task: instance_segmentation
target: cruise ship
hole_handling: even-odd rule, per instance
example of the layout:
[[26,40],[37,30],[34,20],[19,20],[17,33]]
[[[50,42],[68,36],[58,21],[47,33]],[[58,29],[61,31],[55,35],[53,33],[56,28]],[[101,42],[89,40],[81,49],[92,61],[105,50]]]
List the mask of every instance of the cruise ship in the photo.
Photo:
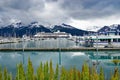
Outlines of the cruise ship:
[[59,38],[68,38],[72,35],[64,32],[56,31],[58,32],[51,33],[47,33],[43,32],[37,33],[38,34],[34,35],[34,38],[56,38],[54,39]]

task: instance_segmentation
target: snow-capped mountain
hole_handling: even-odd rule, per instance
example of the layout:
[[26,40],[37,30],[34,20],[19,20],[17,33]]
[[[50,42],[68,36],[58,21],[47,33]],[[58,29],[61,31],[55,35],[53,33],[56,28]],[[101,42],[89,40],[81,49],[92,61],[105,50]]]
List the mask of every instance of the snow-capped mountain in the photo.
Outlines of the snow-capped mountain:
[[25,25],[22,24],[22,22],[17,22],[19,23],[12,23],[11,25],[7,25],[10,27],[19,28]]
[[73,35],[81,35],[82,36],[84,34],[88,34],[88,31],[78,29],[72,26],[66,24],[56,25],[51,26],[53,27],[48,26],[46,27],[43,25],[42,25],[35,21],[36,22],[31,22],[30,24],[26,25],[19,21],[14,21],[16,22],[13,22],[10,24],[6,26],[0,28],[0,36],[4,36],[9,37],[7,36],[12,36],[16,35],[18,37],[22,37],[24,34],[32,36],[36,34],[38,32],[55,32],[59,30],[59,31],[69,33]]
[[54,31],[54,32],[58,30],[62,32],[70,33],[72,35],[82,36],[84,34],[88,34],[88,31],[83,30],[75,28],[75,27],[65,24],[60,24],[62,25],[54,25],[54,28],[53,26],[52,31]]
[[38,28],[42,26],[42,25],[38,23],[40,22],[35,21],[36,22],[32,22],[29,24],[29,28],[34,28],[34,27]]
[[[3,37],[7,36],[6,37],[10,36],[14,36],[16,35],[17,37],[21,37],[25,34],[31,36],[32,36],[39,32],[50,32],[52,33],[58,31],[58,30],[62,32],[70,33],[71,35],[80,36],[85,35],[83,34],[88,34],[89,32],[92,33],[92,31],[90,30],[86,31],[88,30],[84,30],[78,29],[77,28],[67,24],[62,23],[64,24],[57,25],[45,26],[40,24],[39,22],[35,21],[28,24],[25,24],[23,23],[19,20],[13,20],[15,19],[9,21],[11,22],[6,26],[0,27],[0,36],[5,36]],[[107,31],[111,31],[109,30],[114,31],[115,31],[116,34],[119,30],[120,32],[120,26],[118,23],[117,25],[115,24],[110,26],[105,26],[101,28],[99,27],[97,27],[95,26],[90,29],[100,29],[96,32],[103,33],[101,32],[105,33]]]
[[30,36],[34,35],[38,32],[52,32],[50,30],[42,25],[39,25],[37,22],[33,22],[27,25],[26,25],[21,22],[17,23],[19,22],[14,22],[16,23],[12,23],[6,26],[0,28],[0,36],[8,37],[9,36],[15,36],[16,34],[17,37],[21,37],[25,34]]
[[21,20],[14,19],[10,19],[9,22],[10,23],[6,26],[11,27],[18,28],[24,26],[24,25]]
[[106,26],[105,26],[98,30],[99,33],[105,33],[110,31],[115,32],[116,35],[120,30],[120,25],[118,24],[112,24],[114,25]]
[[49,29],[52,29],[57,26],[61,26],[61,27],[70,29],[74,29],[76,27],[73,27],[73,26],[62,23],[63,24],[57,25],[48,26]]

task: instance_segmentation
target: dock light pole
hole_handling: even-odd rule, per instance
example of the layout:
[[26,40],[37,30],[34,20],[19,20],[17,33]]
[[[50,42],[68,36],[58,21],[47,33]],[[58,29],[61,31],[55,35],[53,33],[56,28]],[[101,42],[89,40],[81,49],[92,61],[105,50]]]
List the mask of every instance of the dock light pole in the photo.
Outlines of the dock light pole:
[[23,50],[22,48],[23,54],[22,52],[23,58],[23,66],[24,64],[24,49],[25,47],[24,38],[22,38],[22,46]]
[[61,53],[60,42],[60,36],[59,39],[59,44],[58,42],[59,48],[59,67],[61,64]]
[[97,43],[96,49],[97,51],[97,64],[98,62],[98,34],[96,35]]
[[97,53],[96,56],[97,54],[96,65],[96,71],[97,73],[97,68],[99,63],[98,60],[98,34],[96,34],[96,49]]
[[58,38],[58,42],[59,54],[59,61],[58,59],[59,65],[59,73],[58,80],[60,80],[61,68],[61,54],[60,41],[60,35]]

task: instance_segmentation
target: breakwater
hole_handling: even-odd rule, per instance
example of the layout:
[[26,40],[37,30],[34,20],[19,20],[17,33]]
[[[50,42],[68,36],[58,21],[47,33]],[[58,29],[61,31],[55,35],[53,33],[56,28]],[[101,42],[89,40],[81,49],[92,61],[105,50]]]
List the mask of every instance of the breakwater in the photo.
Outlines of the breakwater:
[[[4,48],[0,49],[0,51],[96,51],[97,49],[93,47],[88,48],[84,47],[80,48],[24,48],[26,49],[20,48],[13,48],[15,49],[9,48]],[[99,51],[120,51],[120,48],[98,48]]]

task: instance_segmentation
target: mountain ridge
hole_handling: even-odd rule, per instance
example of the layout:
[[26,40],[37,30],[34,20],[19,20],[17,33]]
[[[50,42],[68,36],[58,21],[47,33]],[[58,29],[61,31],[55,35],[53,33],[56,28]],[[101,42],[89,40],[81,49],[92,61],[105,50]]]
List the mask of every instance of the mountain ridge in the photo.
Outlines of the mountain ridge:
[[[16,21],[18,22],[14,22],[6,26],[2,27],[0,27],[0,36],[4,36],[5,37],[11,36],[22,37],[24,35],[32,36],[39,32],[47,32],[51,33],[55,32],[59,30],[59,31],[68,33],[74,36],[83,36],[84,34],[95,33],[94,31],[90,31],[79,29],[73,26],[63,23],[59,25],[45,26],[41,24],[36,21],[30,23],[26,25],[20,21]],[[111,30],[115,31],[115,33],[116,35],[119,30],[120,32],[120,25],[118,24],[114,24],[109,26],[104,26],[100,28],[101,27],[92,27],[96,29],[97,28],[98,28],[97,32],[100,33],[106,33],[106,31],[110,31]]]
[[21,37],[26,34],[26,35],[31,36],[32,36],[39,32],[48,32],[52,33],[58,31],[59,29],[59,31],[68,33],[72,35],[78,36],[82,36],[84,34],[88,34],[88,31],[83,30],[79,29],[76,28],[70,25],[64,23],[60,25],[53,25],[53,27],[52,28],[48,27],[45,26],[40,24],[37,22],[31,22],[30,24],[26,25],[25,25],[21,22],[17,23],[19,22],[15,23],[12,23],[6,26],[0,28],[0,36],[9,37],[7,36],[12,36]]
[[120,24],[112,24],[114,25],[106,26],[105,26],[98,30],[98,33],[102,33],[113,32],[116,34],[120,32]]

